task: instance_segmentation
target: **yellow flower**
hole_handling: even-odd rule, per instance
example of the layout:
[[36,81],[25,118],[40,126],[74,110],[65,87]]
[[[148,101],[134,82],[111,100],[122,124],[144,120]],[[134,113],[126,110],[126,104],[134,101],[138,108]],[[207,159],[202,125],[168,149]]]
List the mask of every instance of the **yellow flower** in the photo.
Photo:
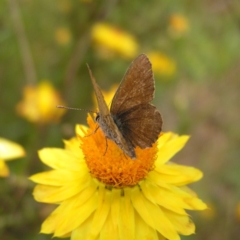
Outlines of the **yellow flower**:
[[56,41],[59,45],[65,45],[69,43],[71,39],[71,34],[68,28],[62,27],[58,27],[60,28],[56,29],[55,33],[55,37]]
[[152,64],[153,72],[156,74],[168,77],[174,75],[176,71],[176,64],[174,60],[163,54],[158,52],[151,52],[147,54]]
[[25,152],[22,146],[16,143],[3,138],[0,138],[0,177],[5,177],[9,175],[9,170],[5,162],[13,159],[18,158],[25,156]]
[[106,140],[100,128],[95,132],[96,124],[91,117],[87,117],[90,128],[83,126],[76,126],[77,137],[65,142],[65,149],[45,148],[39,151],[39,156],[43,163],[54,169],[33,175],[30,179],[39,184],[35,187],[33,195],[35,199],[40,202],[59,204],[53,212],[42,224],[41,233],[52,234],[56,237],[62,237],[71,236],[71,240],[89,239],[94,240],[142,240],[165,239],[176,240],[180,239],[180,234],[189,235],[194,233],[195,227],[188,214],[185,210],[206,210],[206,204],[201,201],[194,192],[189,189],[186,185],[199,180],[203,174],[197,169],[168,162],[187,142],[189,136],[179,136],[171,132],[162,133],[158,141],[152,148],[144,149],[136,148],[137,159],[133,160],[128,157],[117,147],[115,143],[109,140],[106,149]]
[[176,34],[181,35],[186,32],[187,32],[189,28],[189,24],[187,18],[182,15],[178,14],[174,14],[170,16],[169,23],[170,27],[170,31],[172,31],[172,33]]
[[56,105],[64,105],[64,104],[60,97],[58,93],[53,87],[50,82],[45,80],[40,83],[37,87],[33,86],[25,86],[23,93],[23,100],[17,104],[17,107],[16,107],[18,114],[22,116],[31,122],[35,122],[41,124],[45,124],[50,122],[54,122],[58,121],[65,111],[61,109],[56,108]]
[[97,48],[100,53],[104,56],[106,55],[106,56],[114,54],[118,54],[126,58],[131,58],[135,57],[138,52],[138,44],[135,39],[132,35],[114,26],[109,25],[104,23],[98,23],[93,26],[92,31],[92,37],[94,42],[98,48]]

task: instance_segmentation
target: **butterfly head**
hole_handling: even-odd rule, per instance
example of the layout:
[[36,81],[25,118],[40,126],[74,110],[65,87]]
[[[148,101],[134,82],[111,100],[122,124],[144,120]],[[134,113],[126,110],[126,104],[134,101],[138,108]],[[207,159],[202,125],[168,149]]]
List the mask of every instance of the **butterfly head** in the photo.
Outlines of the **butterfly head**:
[[100,113],[98,111],[96,114],[95,121],[98,122],[100,121]]

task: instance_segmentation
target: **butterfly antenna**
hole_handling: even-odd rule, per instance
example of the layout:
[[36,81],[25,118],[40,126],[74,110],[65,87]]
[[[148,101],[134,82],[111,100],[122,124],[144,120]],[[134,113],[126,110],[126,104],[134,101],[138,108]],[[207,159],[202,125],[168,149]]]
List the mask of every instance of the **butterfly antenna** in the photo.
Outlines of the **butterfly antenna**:
[[61,108],[71,110],[79,110],[93,113],[97,113],[97,112],[89,110],[77,108],[68,107],[60,105],[55,106],[58,108]]

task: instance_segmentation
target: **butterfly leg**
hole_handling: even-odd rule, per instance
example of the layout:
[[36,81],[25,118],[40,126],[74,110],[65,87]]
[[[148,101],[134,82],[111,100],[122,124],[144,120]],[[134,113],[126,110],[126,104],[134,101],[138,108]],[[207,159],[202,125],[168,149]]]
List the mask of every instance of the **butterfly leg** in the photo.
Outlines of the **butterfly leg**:
[[123,156],[127,159],[127,155],[123,152]]
[[107,151],[108,147],[107,137],[105,137],[106,142],[106,146],[105,151],[103,155],[104,157]]
[[84,136],[87,137],[88,137],[96,133],[99,128],[99,126],[98,124],[96,128],[95,128],[93,132],[88,135]]

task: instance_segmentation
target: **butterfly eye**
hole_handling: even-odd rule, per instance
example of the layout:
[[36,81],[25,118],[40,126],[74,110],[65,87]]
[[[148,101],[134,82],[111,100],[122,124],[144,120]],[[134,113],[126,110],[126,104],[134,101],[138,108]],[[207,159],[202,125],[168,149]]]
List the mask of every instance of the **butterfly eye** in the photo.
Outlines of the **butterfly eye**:
[[95,119],[96,121],[97,122],[98,122],[100,117],[98,113]]

